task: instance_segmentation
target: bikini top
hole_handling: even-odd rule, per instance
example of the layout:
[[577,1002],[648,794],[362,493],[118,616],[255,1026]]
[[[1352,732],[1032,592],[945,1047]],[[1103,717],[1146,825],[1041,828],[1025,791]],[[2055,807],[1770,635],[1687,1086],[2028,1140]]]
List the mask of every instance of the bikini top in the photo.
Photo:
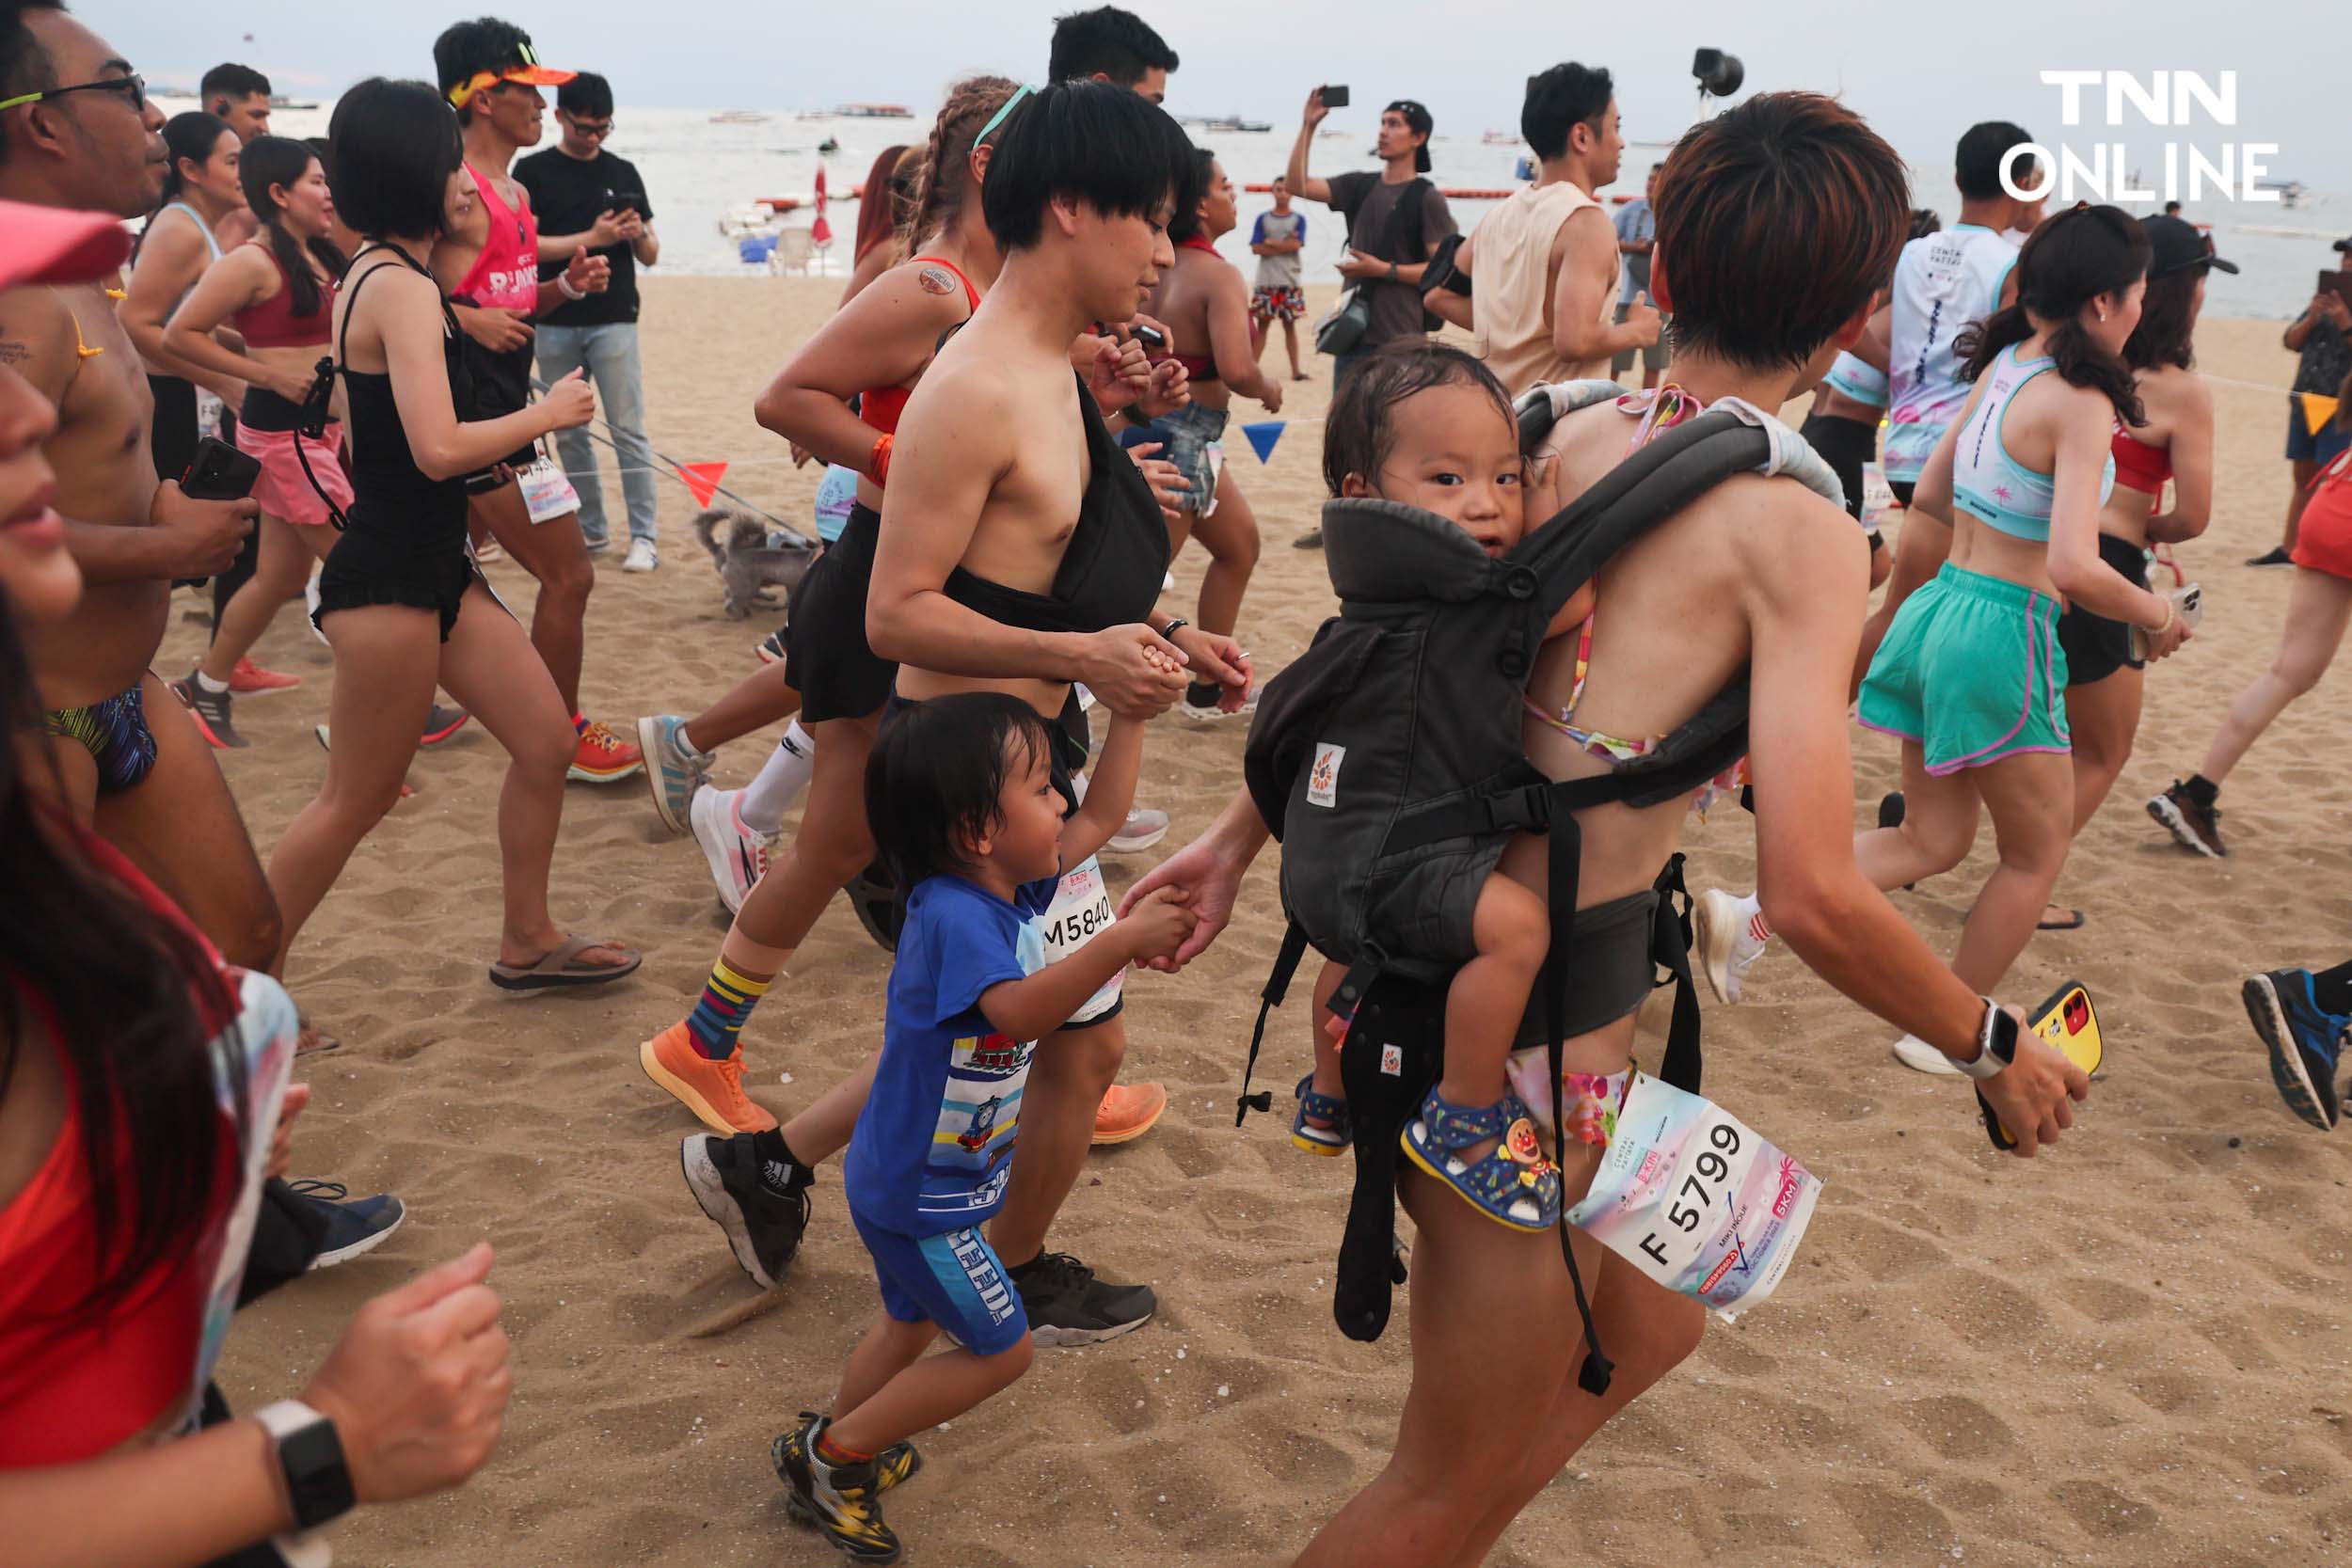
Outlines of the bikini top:
[[[1184,367],[1190,382],[1211,384],[1218,382],[1220,377],[1214,356],[1172,353],[1161,357],[1173,359]],[[1200,250],[1215,257],[1218,255],[1213,243],[1203,236],[1197,234],[1178,244],[1177,248]]]
[[[453,500],[455,515],[463,520],[465,487],[463,479],[435,480],[423,474],[416,463],[403,426],[389,372],[361,372],[350,368],[347,352],[348,330],[358,293],[383,265],[359,272],[358,262],[375,250],[389,253],[407,268],[431,280],[431,273],[395,246],[373,243],[359,252],[349,274],[352,299],[345,305],[338,359],[347,394],[352,438],[350,469],[355,492],[363,502],[392,504],[410,502],[447,508]],[[445,296],[438,301],[445,326],[444,357],[454,408],[469,407],[472,398],[471,377],[460,351],[463,339]]]
[[[866,389],[860,396],[859,418],[870,427],[883,434],[895,434],[913,388],[895,385]],[[962,285],[966,294],[969,311],[977,311],[980,301],[980,292],[954,263],[937,256],[910,257],[910,262],[930,262],[946,268]]]
[[[2010,455],[2001,433],[2008,405],[2017,391],[2056,364],[2048,356],[2021,361],[2013,344],[2002,351],[1986,375],[1985,389],[1969,422],[1961,434],[1954,457],[1953,486],[1955,500],[1990,528],[2021,540],[2047,542],[2053,508],[2055,476],[2026,467]],[[2100,496],[2103,504],[2112,491],[2117,467],[2111,454],[2104,467]]]
[[334,281],[318,281],[318,307],[309,314],[295,314],[294,279],[273,247],[262,247],[279,276],[279,288],[267,300],[235,313],[231,322],[250,348],[305,348],[328,345],[332,338],[332,314],[337,286]]
[[1156,499],[1139,469],[1112,436],[1083,378],[1074,375],[1090,467],[1090,479],[1080,501],[1078,517],[1048,595],[1004,586],[956,567],[943,586],[947,597],[1001,624],[1041,632],[1090,633],[1144,620],[1158,598],[1170,558],[1167,528]]
[[2143,442],[2120,427],[2110,444],[2116,482],[2143,494],[2157,495],[2174,473],[2169,446],[2157,446]]

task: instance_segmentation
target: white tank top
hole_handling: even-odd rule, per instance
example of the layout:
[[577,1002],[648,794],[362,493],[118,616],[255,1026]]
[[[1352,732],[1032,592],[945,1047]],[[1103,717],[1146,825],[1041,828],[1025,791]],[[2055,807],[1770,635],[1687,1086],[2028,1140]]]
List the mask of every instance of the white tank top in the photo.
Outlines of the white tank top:
[[1962,378],[1954,343],[1964,328],[1992,315],[2018,250],[2004,235],[1973,224],[1962,224],[1907,243],[1896,266],[1891,303],[1888,420],[1883,468],[1890,482],[1915,483],[1937,441],[1967,403],[1971,388]]
[[[1514,397],[1536,384],[1607,377],[1609,356],[1577,365],[1562,360],[1554,349],[1549,312],[1552,283],[1549,258],[1561,227],[1581,210],[1600,205],[1570,182],[1564,181],[1518,190],[1481,219],[1472,238],[1473,323],[1477,355]],[[1617,257],[1618,276],[1601,294],[1597,321],[1604,326],[1612,322],[1624,262]]]

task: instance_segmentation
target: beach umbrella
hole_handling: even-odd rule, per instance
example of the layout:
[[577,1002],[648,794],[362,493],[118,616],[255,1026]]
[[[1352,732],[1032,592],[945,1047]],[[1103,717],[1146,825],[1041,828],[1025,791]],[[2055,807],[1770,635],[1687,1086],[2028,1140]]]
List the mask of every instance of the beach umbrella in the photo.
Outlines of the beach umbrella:
[[829,246],[834,235],[826,216],[827,196],[826,171],[821,164],[817,170],[815,182],[815,214],[810,232],[813,245],[820,248]]

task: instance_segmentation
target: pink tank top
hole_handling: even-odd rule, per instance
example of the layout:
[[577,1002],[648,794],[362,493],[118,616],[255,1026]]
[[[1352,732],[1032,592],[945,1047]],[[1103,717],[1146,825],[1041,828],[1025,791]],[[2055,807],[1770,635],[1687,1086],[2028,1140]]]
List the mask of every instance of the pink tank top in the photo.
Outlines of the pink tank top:
[[529,316],[536,310],[538,285],[538,232],[535,217],[527,207],[510,207],[498,194],[491,179],[469,165],[487,218],[487,236],[473,264],[453,294],[485,309],[504,309]]

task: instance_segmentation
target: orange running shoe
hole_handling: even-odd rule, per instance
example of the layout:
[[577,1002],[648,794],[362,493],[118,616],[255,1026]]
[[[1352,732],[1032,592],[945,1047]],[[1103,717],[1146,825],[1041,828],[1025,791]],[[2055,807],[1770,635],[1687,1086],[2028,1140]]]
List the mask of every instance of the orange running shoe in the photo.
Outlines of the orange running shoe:
[[578,751],[566,775],[571,781],[605,784],[619,782],[635,774],[643,768],[643,755],[638,744],[624,740],[601,721],[591,721],[580,733]]
[[302,676],[262,669],[247,657],[238,660],[228,682],[231,695],[248,695],[269,693],[290,689],[302,685]]
[[723,1059],[704,1057],[682,1020],[641,1045],[641,1063],[648,1077],[692,1111],[707,1126],[723,1134],[761,1132],[777,1128],[777,1118],[745,1096],[741,1085],[743,1066],[740,1049]]
[[1138,1138],[1151,1130],[1163,1114],[1168,1104],[1168,1093],[1161,1085],[1153,1083],[1133,1085],[1114,1085],[1106,1093],[1097,1111],[1091,1143],[1098,1146],[1121,1144]]

